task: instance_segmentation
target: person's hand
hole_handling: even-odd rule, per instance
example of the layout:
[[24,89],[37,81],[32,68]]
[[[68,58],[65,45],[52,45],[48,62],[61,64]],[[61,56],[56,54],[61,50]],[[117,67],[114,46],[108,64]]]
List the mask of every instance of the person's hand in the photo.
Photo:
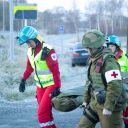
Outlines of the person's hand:
[[87,107],[87,103],[85,102],[83,102],[82,107],[86,107],[85,108]]
[[84,102],[82,103],[84,104],[81,104],[80,108],[82,108],[86,109],[88,105],[88,103]]
[[104,108],[103,111],[103,115],[108,117],[112,115],[112,112],[111,111]]
[[51,94],[52,99],[53,98],[59,95],[60,93],[60,88],[58,86]]
[[21,80],[21,82],[19,88],[19,92],[24,92],[25,90],[25,86],[26,80]]

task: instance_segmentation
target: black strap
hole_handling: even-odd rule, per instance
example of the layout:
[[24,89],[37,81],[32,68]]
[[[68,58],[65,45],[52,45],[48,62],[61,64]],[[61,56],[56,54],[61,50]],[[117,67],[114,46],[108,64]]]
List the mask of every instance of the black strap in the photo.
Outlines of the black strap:
[[83,113],[85,117],[86,116],[93,124],[96,124],[98,121],[91,117],[86,111],[85,109]]
[[124,55],[127,57],[128,60],[128,53]]
[[98,115],[94,112],[90,106],[89,105],[88,110],[95,118],[95,119],[99,120],[99,119]]
[[35,71],[36,75],[39,81],[39,83],[43,89],[43,86],[41,82],[40,81],[39,77],[37,73],[37,70],[35,62],[34,61]]
[[42,54],[41,59],[44,60],[45,60],[50,51],[50,49],[46,47],[43,47],[42,52]]

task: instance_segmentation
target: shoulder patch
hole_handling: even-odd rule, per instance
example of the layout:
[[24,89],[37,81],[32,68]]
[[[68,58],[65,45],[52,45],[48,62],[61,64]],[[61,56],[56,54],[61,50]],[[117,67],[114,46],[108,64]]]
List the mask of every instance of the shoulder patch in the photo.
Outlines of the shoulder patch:
[[51,57],[53,61],[56,61],[57,60],[57,56],[56,53],[52,53],[54,54],[51,54]]

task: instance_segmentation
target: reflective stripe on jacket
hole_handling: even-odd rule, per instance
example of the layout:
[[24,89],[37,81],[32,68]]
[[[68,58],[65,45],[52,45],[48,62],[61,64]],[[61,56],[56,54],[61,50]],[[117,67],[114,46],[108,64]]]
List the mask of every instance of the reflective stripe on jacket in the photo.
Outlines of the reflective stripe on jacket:
[[47,48],[51,49],[50,46],[46,45],[48,44],[43,44],[43,47],[37,55],[35,57],[34,54],[33,49],[31,48],[28,49],[28,57],[32,67],[34,70],[35,71],[34,78],[36,82],[36,85],[39,87],[46,87],[52,85],[54,85],[53,75],[49,69],[45,59],[41,59],[42,57],[43,48],[45,47],[49,47]]

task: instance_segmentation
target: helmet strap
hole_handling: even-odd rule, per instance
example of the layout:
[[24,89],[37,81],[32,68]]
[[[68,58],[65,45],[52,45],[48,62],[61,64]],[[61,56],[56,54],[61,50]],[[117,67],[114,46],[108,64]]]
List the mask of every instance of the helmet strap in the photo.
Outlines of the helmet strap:
[[36,38],[38,41],[42,43],[43,42],[42,37],[38,34]]
[[98,48],[93,48],[90,52],[92,56],[93,56],[99,52],[103,50],[103,46]]
[[36,38],[32,40],[35,42],[36,46],[40,43],[39,42]]

